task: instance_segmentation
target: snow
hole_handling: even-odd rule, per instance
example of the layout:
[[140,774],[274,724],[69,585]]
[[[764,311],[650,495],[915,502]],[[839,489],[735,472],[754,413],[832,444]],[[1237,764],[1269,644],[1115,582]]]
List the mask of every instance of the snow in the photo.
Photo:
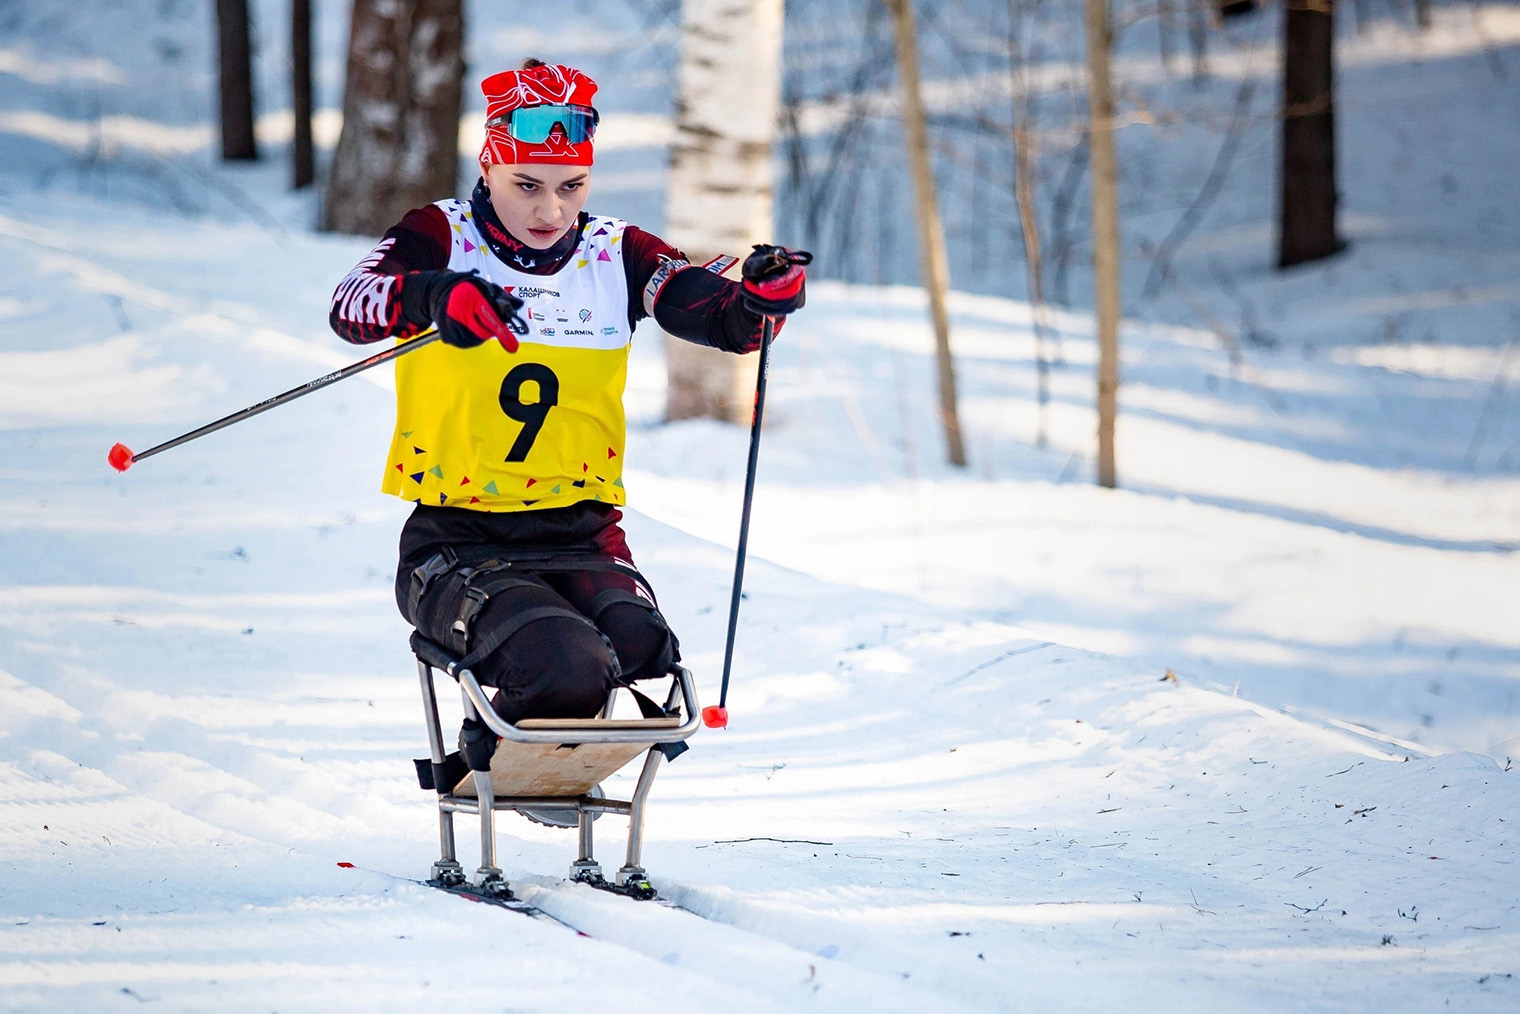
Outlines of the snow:
[[[1128,301],[1117,492],[1090,486],[1092,320],[1080,306],[1052,313],[1063,360],[1053,368],[1047,447],[1037,447],[1030,311],[1021,301],[961,291],[951,300],[972,469],[941,464],[927,314],[918,290],[818,281],[777,344],[728,731],[704,731],[655,784],[644,860],[671,909],[563,884],[574,836],[503,816],[500,859],[518,893],[589,936],[416,886],[436,854],[432,799],[413,785],[409,760],[426,749],[405,627],[391,601],[396,533],[408,507],[374,492],[391,422],[391,379],[382,369],[114,474],[102,459],[114,440],[140,449],[358,358],[326,330],[327,295],[370,242],[309,233],[313,198],[284,192],[280,150],[257,167],[220,167],[211,158],[204,5],[99,3],[71,21],[44,7],[0,9],[12,38],[0,55],[0,654],[0,1010],[654,1010],[1513,1010],[1520,1006],[1517,842],[1520,640],[1513,618],[1520,541],[1514,217],[1500,209],[1511,162],[1503,138],[1446,168],[1440,148],[1394,146],[1399,165],[1352,160],[1352,249],[1330,263],[1277,276],[1260,265],[1270,232],[1247,200],[1222,211],[1180,254],[1176,272],[1233,323],[1243,311],[1207,279],[1221,257],[1269,340],[1231,351],[1176,295]],[[710,703],[715,703],[747,433],[733,426],[659,423],[663,383],[659,345],[640,332],[629,380],[629,537]],[[1513,8],[1447,9],[1425,49],[1382,27],[1350,45],[1347,105],[1355,118],[1379,101],[1358,73],[1469,89],[1471,102],[1439,103],[1391,89],[1381,115],[1454,138],[1489,137],[1511,90],[1487,68],[1513,57]],[[608,212],[657,208],[658,154],[629,145],[597,170]],[[1462,182],[1424,209],[1397,205],[1401,173],[1435,181],[1448,167]],[[588,59],[612,60],[631,29],[625,16],[580,43]],[[335,95],[338,5],[322,5],[325,94]],[[480,31],[473,65],[518,55],[506,33]],[[658,124],[654,83],[620,99]],[[618,855],[620,821],[596,825],[604,863]],[[473,833],[461,819],[462,860],[473,865]]]

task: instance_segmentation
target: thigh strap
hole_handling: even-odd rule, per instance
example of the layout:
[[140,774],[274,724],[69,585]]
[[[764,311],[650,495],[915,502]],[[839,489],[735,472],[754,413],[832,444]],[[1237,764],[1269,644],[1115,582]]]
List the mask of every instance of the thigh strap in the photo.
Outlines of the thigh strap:
[[583,552],[523,554],[503,557],[500,553],[487,557],[481,549],[459,553],[447,546],[413,571],[407,602],[409,617],[415,625],[420,601],[441,578],[456,577],[465,582],[458,615],[451,626],[455,650],[465,653],[457,665],[462,668],[477,664],[528,623],[551,617],[570,618],[597,629],[594,620],[613,604],[628,603],[659,613],[655,603],[626,589],[605,589],[595,595],[589,605],[591,619],[570,607],[546,606],[528,609],[508,618],[478,638],[474,636],[473,624],[492,596],[520,587],[545,588],[537,575],[578,571],[620,573],[647,590],[649,584],[631,563],[609,555]]
[[623,589],[612,588],[599,591],[589,602],[588,609],[592,618],[599,619],[606,610],[613,605],[622,603],[634,605],[650,611],[658,613],[656,605],[648,599],[633,592]]
[[457,643],[467,653],[458,662],[460,669],[472,666],[489,655],[509,638],[527,625],[538,620],[553,617],[572,619],[596,630],[595,623],[569,606],[548,605],[530,608],[513,614],[476,637],[473,628],[476,618],[492,597],[516,588],[548,589],[543,583],[528,576],[508,572],[510,562],[492,561],[478,568],[465,570],[465,592],[460,605],[460,612],[452,627]]

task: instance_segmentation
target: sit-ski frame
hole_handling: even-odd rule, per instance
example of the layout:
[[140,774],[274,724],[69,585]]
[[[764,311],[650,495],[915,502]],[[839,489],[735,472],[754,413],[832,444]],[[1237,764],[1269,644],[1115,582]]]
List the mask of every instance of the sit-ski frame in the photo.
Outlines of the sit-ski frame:
[[[413,640],[434,770],[445,761],[445,749],[435,692],[434,671],[443,671],[459,682],[466,718],[479,720],[504,740],[498,751],[509,743],[569,745],[603,743],[650,745],[631,800],[617,800],[584,794],[572,796],[495,796],[490,771],[472,771],[474,798],[451,791],[438,792],[441,857],[432,867],[432,880],[445,886],[460,887],[468,881],[456,855],[453,817],[456,812],[480,815],[481,860],[474,886],[483,893],[509,894],[508,886],[497,864],[494,816],[496,810],[569,810],[578,814],[579,854],[570,869],[570,879],[610,888],[637,898],[654,897],[641,862],[645,804],[663,755],[661,746],[687,740],[701,724],[693,677],[683,666],[671,665],[673,683],[664,705],[667,712],[679,699],[686,712],[683,723],[672,728],[671,720],[610,720],[616,689],[611,693],[599,719],[535,720],[514,726],[498,716],[470,669],[456,669],[456,661],[419,637]],[[593,820],[596,813],[618,813],[630,818],[625,862],[609,885],[593,855]]]

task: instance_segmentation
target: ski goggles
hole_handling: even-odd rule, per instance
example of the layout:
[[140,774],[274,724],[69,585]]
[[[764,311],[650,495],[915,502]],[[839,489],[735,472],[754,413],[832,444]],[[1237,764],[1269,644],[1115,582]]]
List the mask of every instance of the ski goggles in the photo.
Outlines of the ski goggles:
[[518,141],[531,144],[540,144],[546,141],[558,124],[568,144],[579,144],[591,139],[600,116],[595,109],[587,106],[560,104],[545,104],[535,106],[515,108],[505,115],[486,120],[486,128],[506,127],[511,137]]

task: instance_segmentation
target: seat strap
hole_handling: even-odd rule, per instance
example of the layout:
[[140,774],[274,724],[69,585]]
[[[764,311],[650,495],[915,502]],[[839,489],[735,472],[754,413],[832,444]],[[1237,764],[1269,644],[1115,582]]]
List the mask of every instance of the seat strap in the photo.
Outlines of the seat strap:
[[[646,695],[635,689],[629,684],[625,683],[621,686],[633,695],[643,718],[648,719],[674,716],[679,717],[679,707],[673,712],[668,711]],[[684,740],[657,744],[656,748],[665,756],[667,763],[672,762],[689,749],[689,745]]]
[[440,765],[433,763],[430,758],[413,759],[420,787],[425,790],[433,790],[440,794],[448,794],[470,769],[460,752],[456,751],[448,754]]
[[670,713],[646,695],[636,689],[630,684],[622,684],[622,688],[627,690],[632,694],[641,713],[642,718],[649,719],[670,717]]
[[632,564],[609,554],[587,550],[514,554],[499,547],[468,547],[458,552],[457,557],[464,564],[482,569],[506,567],[525,572],[547,572],[581,570],[611,570],[634,574],[639,572]]

